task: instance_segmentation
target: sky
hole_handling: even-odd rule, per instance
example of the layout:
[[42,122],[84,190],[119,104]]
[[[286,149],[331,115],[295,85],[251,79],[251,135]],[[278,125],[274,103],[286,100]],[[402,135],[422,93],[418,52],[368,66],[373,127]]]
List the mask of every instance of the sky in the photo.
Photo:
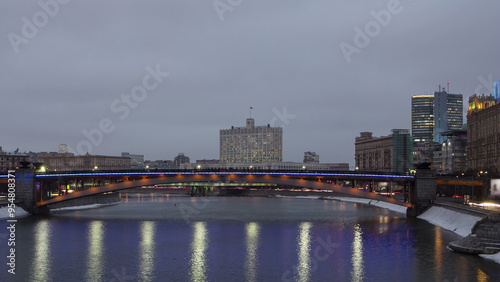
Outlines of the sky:
[[500,79],[500,39],[498,29],[499,1],[429,0],[340,1],[324,0],[309,1],[287,0],[262,1],[234,0],[197,1],[189,0],[155,1],[112,0],[106,1],[43,0],[39,1],[3,1],[0,5],[0,83],[2,95],[0,118],[0,145],[6,151],[57,151],[59,143],[66,143],[74,153],[119,155],[123,152],[145,155],[145,159],[154,160],[172,159],[181,152],[194,159],[219,159],[219,130],[244,125],[250,109],[257,125],[283,126],[283,160],[301,162],[305,151],[315,151],[323,162],[346,162],[354,165],[354,140],[362,131],[371,131],[376,136],[387,135],[395,128],[411,128],[411,96],[432,93],[449,82],[450,93],[464,94],[464,110],[472,93],[492,93],[493,81]]

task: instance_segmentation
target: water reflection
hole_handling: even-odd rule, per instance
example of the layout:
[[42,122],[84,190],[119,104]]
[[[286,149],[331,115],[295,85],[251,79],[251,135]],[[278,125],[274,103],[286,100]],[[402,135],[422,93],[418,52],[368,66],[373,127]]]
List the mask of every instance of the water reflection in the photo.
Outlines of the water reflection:
[[258,223],[252,222],[246,224],[246,249],[247,251],[245,264],[246,274],[246,281],[257,281],[256,277],[258,265],[258,248],[260,227]]
[[205,222],[197,222],[193,224],[193,239],[191,247],[191,271],[190,275],[191,277],[191,281],[206,281],[206,250],[208,245],[207,228]]
[[34,235],[35,239],[33,261],[31,269],[31,281],[49,281],[50,264],[51,252],[50,243],[52,240],[51,235],[51,227],[48,220],[41,220],[36,223]]
[[154,249],[155,225],[155,222],[149,221],[145,221],[147,222],[142,222],[140,231],[141,235],[140,252],[141,257],[140,266],[141,281],[152,281],[152,274],[154,266],[154,258],[155,254]]
[[310,245],[311,241],[310,232],[312,225],[310,222],[302,222],[299,227],[299,236],[297,240],[298,242],[298,264],[297,269],[298,277],[298,281],[309,281],[310,277],[311,262],[310,255]]
[[389,227],[388,225],[389,221],[389,217],[387,216],[379,216],[379,234],[381,234],[387,232]]
[[478,282],[480,282],[489,281],[488,277],[481,269],[477,268],[477,274],[476,278]]
[[443,256],[442,252],[443,248],[443,242],[441,237],[442,233],[440,227],[436,226],[434,228],[435,233],[434,250],[435,267],[437,271],[435,273],[435,281],[441,281],[443,280],[442,273],[442,262]]
[[104,229],[104,225],[102,221],[92,221],[89,226],[88,235],[89,249],[87,261],[87,266],[86,281],[100,281],[100,277],[102,276],[103,264],[103,247]]
[[363,281],[364,275],[363,256],[363,252],[362,231],[360,225],[356,224],[354,227],[354,237],[352,245],[352,262],[351,281]]

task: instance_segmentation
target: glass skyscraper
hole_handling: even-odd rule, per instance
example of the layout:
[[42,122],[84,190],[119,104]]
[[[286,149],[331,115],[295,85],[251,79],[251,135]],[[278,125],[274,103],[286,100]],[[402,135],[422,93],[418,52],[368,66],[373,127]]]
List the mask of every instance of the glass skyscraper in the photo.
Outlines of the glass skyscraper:
[[412,96],[412,134],[415,142],[417,143],[434,142],[441,143],[445,140],[441,133],[451,130],[456,130],[462,128],[463,122],[463,98],[462,94],[450,94],[443,89],[439,92],[435,92],[434,95],[420,95]]
[[434,95],[419,95],[417,96],[412,96],[412,134],[414,141],[420,143],[429,142],[433,142],[434,122],[434,112],[433,108],[434,102]]

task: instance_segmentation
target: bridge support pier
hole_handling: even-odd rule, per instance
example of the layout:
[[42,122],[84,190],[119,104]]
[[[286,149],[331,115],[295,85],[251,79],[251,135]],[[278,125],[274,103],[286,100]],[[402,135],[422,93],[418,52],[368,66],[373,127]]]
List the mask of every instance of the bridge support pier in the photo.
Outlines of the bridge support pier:
[[436,198],[436,174],[429,169],[417,169],[415,176],[415,182],[414,187],[410,187],[409,199],[413,207],[407,209],[407,217],[416,217],[424,212],[428,208],[433,204]]
[[48,206],[38,207],[36,203],[38,197],[41,201],[43,191],[41,191],[42,187],[41,185],[36,183],[35,178],[35,172],[33,169],[25,168],[21,168],[16,170],[15,174],[16,182],[16,197],[19,202],[19,206],[31,214],[45,214],[49,212]]

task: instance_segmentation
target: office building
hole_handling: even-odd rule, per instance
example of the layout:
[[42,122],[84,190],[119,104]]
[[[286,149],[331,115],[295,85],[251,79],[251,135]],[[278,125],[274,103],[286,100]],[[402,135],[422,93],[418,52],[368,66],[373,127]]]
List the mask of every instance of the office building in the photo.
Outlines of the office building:
[[219,164],[220,162],[220,160],[218,159],[203,159],[201,160],[196,160],[196,164],[198,165],[211,164]]
[[463,125],[463,99],[462,94],[449,94],[445,89],[440,87],[440,91],[436,92],[432,95],[418,95],[412,96],[412,135],[415,143],[436,142],[440,144],[444,141],[444,136],[440,134],[447,131],[460,129]]
[[7,152],[3,151],[1,145],[0,147],[0,172],[5,173],[9,172],[7,171],[10,170],[14,170],[21,166],[21,162],[25,162],[28,161],[29,156],[23,153],[19,153],[19,150],[17,149],[13,152]]
[[467,168],[467,129],[464,128],[459,130],[454,130],[442,133],[442,134],[446,136],[446,141],[442,142],[440,150],[434,151],[433,166],[437,174],[460,174],[465,172]]
[[469,98],[469,107],[467,117],[467,159],[468,169],[475,171],[488,171],[492,173],[498,173],[500,168],[500,105],[498,100],[493,96],[480,96],[474,95]]
[[420,143],[414,142],[413,147],[413,162],[416,166],[416,164],[421,164],[426,163],[430,165],[432,167],[434,160],[435,152],[441,150],[441,144],[434,142],[428,142]]
[[174,165],[176,166],[180,166],[181,164],[190,163],[190,158],[183,153],[179,153],[174,159]]
[[131,160],[131,168],[134,169],[141,169],[145,168],[144,155],[135,154],[131,154],[127,152],[122,152],[121,155],[123,157],[132,159]]
[[51,172],[56,171],[106,171],[129,170],[131,169],[131,159],[128,157],[93,155],[88,154],[80,156],[71,153],[61,154],[54,152],[43,152],[39,153],[29,153],[30,159],[36,161],[34,162],[42,163],[46,170]]
[[355,142],[355,162],[356,170],[361,171],[390,172],[406,174],[410,172],[413,168],[413,159],[412,155],[413,151],[413,142],[408,129],[393,129],[391,134],[387,136],[373,137],[372,132],[361,132],[360,137],[356,137]]
[[319,155],[318,155],[314,152],[308,152],[310,151],[306,152],[305,151],[304,156],[303,163],[319,163]]
[[415,142],[418,143],[432,142],[434,140],[433,136],[434,128],[434,113],[433,109],[434,101],[434,95],[419,95],[417,96],[412,96],[412,135]]
[[246,127],[231,127],[231,129],[224,129],[220,130],[220,163],[245,163],[243,164],[270,162],[268,163],[282,162],[282,143],[283,127],[271,127],[270,124],[263,126],[255,126],[254,119],[248,118],[246,122]]
[[58,153],[61,154],[69,153],[68,152],[68,148],[67,144],[60,144],[58,149]]

